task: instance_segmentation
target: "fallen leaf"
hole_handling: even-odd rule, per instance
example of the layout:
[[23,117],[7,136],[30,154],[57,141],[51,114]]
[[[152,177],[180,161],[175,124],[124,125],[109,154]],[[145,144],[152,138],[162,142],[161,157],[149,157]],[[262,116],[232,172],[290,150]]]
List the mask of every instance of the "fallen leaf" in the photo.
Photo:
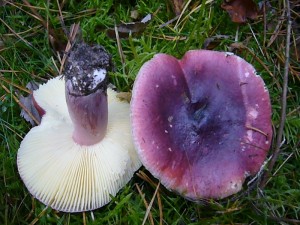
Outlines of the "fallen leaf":
[[[41,120],[41,118],[44,112],[40,111],[42,110],[41,108],[37,108],[36,105],[35,101],[33,97],[33,95],[32,93],[26,97],[20,95],[19,99],[22,104],[27,110],[28,112],[27,112],[22,108],[20,115],[28,122],[33,126],[37,125],[35,121],[32,119],[32,115],[39,123]],[[34,82],[29,82],[26,87],[30,90],[33,91],[37,89],[38,89],[39,86],[40,85]],[[31,115],[31,116],[27,113],[29,112]]]
[[139,18],[139,14],[138,10],[132,10],[130,13],[130,17],[135,20],[137,20]]
[[2,0],[0,0],[0,7],[4,6],[8,3]]
[[61,28],[59,29],[52,29],[51,34],[49,33],[48,35],[49,41],[52,47],[55,52],[60,52],[60,53],[64,52],[65,49],[67,44],[67,38],[62,29]]
[[226,35],[216,35],[205,39],[203,46],[204,49],[210,50],[214,49],[220,44],[222,40],[225,40],[231,38],[230,36]]
[[118,98],[122,101],[126,101],[126,102],[130,103],[132,94],[129,92],[119,92],[118,94],[117,92],[117,96],[116,94],[117,98]]
[[183,0],[169,0],[170,4],[171,3],[173,10],[176,15],[180,15],[183,9],[185,1]]
[[[129,23],[124,23],[116,26],[118,32],[119,38],[127,38],[131,35],[136,35],[140,34],[144,31],[148,24],[151,20],[153,15],[149,14],[145,16],[141,21]],[[109,28],[107,31],[108,38],[109,37],[115,39],[116,37],[116,35],[115,28]]]
[[246,46],[241,42],[235,42],[230,45],[228,50],[231,52],[235,52],[235,53],[239,52],[240,54],[244,49],[245,51]]
[[222,3],[221,7],[228,12],[230,16],[232,21],[236,23],[246,23],[248,18],[249,19],[253,20],[257,19],[258,15],[258,11],[257,6],[252,0],[226,0]]

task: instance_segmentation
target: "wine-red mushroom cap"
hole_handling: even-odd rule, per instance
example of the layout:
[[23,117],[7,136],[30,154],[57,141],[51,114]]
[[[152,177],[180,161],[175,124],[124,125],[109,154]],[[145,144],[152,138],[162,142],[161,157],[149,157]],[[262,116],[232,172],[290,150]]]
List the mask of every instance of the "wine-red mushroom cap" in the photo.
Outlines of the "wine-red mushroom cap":
[[272,134],[271,123],[271,106],[268,92],[261,77],[257,75],[253,66],[241,58],[230,53],[202,50],[194,50],[186,53],[184,57],[180,60],[165,54],[158,54],[152,59],[143,65],[138,74],[134,85],[131,103],[131,118],[134,141],[143,165],[169,189],[176,191],[188,199],[197,200],[204,198],[211,198],[220,199],[240,191],[245,178],[258,172],[264,161],[270,146]]
[[32,195],[45,204],[59,211],[72,212],[77,212],[91,210],[98,208],[108,203],[111,199],[132,177],[135,171],[139,168],[141,164],[139,160],[132,141],[129,117],[129,103],[121,102],[116,96],[117,93],[110,89],[107,90],[108,100],[108,111],[109,115],[107,129],[105,136],[99,143],[87,146],[76,143],[72,137],[74,126],[68,112],[65,96],[65,83],[63,77],[57,77],[49,81],[34,92],[35,99],[40,107],[44,109],[46,113],[43,117],[40,125],[31,129],[22,142],[18,152],[17,159],[18,168],[20,175],[26,186]]

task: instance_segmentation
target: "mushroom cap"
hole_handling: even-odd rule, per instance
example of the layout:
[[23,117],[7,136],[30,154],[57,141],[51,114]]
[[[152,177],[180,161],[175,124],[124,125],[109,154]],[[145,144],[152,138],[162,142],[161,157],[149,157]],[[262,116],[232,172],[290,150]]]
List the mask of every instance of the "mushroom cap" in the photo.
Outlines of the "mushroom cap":
[[18,169],[21,177],[31,194],[36,198],[45,204],[57,210],[67,212],[77,212],[91,210],[98,208],[108,203],[111,199],[132,177],[134,173],[141,165],[132,142],[129,114],[129,104],[118,100],[114,91],[108,89],[108,113],[109,113],[107,133],[100,143],[90,146],[82,146],[75,143],[72,137],[73,129],[73,125],[69,116],[65,100],[65,89],[64,80],[58,77],[49,81],[34,92],[34,96],[37,102],[46,112],[40,125],[31,129],[29,133],[24,138],[20,146],[17,157]]
[[165,54],[157,54],[140,69],[134,84],[131,103],[131,118],[134,142],[143,165],[168,188],[179,193],[188,199],[197,201],[202,198],[209,198],[220,199],[236,193],[241,190],[243,183],[247,177],[258,172],[263,163],[271,143],[272,132],[271,125],[271,107],[268,92],[261,77],[257,75],[253,66],[241,58],[230,53],[202,50],[194,50],[186,53],[181,60]]

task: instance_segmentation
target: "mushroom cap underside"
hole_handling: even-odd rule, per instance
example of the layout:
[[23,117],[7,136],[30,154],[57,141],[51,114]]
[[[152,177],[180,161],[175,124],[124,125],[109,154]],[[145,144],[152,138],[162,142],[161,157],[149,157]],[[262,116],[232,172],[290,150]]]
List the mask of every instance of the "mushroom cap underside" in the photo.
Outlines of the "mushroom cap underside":
[[129,117],[129,105],[118,100],[114,91],[108,89],[108,99],[109,103],[108,110],[109,115],[107,132],[104,139],[100,143],[90,146],[81,146],[75,143],[72,138],[73,126],[69,117],[65,100],[65,89],[63,80],[58,77],[51,80],[34,93],[35,98],[38,103],[46,112],[40,125],[31,129],[22,142],[17,155],[17,162],[20,175],[27,188],[33,196],[45,204],[59,211],[72,212],[77,212],[91,210],[98,208],[108,203],[113,196],[132,178],[133,174],[141,165],[133,145],[132,141]]
[[211,198],[220,199],[240,191],[245,178],[258,172],[265,158],[271,143],[272,132],[271,125],[271,107],[268,92],[261,77],[257,75],[254,68],[244,60],[230,53],[201,50],[188,51],[181,60],[165,54],[158,54],[141,68],[135,81],[131,103],[131,117],[134,141],[143,165],[168,188],[181,194],[188,199],[197,200],[203,198]]

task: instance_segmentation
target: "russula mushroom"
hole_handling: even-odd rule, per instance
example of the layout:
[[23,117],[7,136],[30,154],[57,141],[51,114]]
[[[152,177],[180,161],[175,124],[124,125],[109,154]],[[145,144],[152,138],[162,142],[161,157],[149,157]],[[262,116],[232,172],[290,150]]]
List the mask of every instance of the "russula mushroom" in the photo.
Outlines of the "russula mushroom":
[[270,146],[272,133],[271,124],[271,109],[269,95],[261,77],[257,75],[253,66],[241,58],[230,53],[204,50],[194,50],[186,53],[181,60],[165,54],[158,54],[143,65],[138,74],[134,84],[131,103],[131,119],[134,142],[143,165],[168,188],[179,193],[188,199],[196,201],[200,199],[220,199],[236,193],[241,190],[243,183],[247,177],[256,174],[262,166]]
[[111,89],[107,89],[107,71],[110,65],[110,57],[102,46],[90,46],[84,43],[79,43],[73,47],[67,62],[64,76],[57,77],[50,80],[33,93],[36,102],[45,112],[40,125],[32,128],[22,141],[17,156],[18,169],[21,177],[31,194],[40,201],[54,209],[67,212],[78,212],[96,209],[108,203],[113,196],[132,178],[133,174],[141,165],[134,147],[131,135],[129,104],[121,101],[116,97],[117,93]]

